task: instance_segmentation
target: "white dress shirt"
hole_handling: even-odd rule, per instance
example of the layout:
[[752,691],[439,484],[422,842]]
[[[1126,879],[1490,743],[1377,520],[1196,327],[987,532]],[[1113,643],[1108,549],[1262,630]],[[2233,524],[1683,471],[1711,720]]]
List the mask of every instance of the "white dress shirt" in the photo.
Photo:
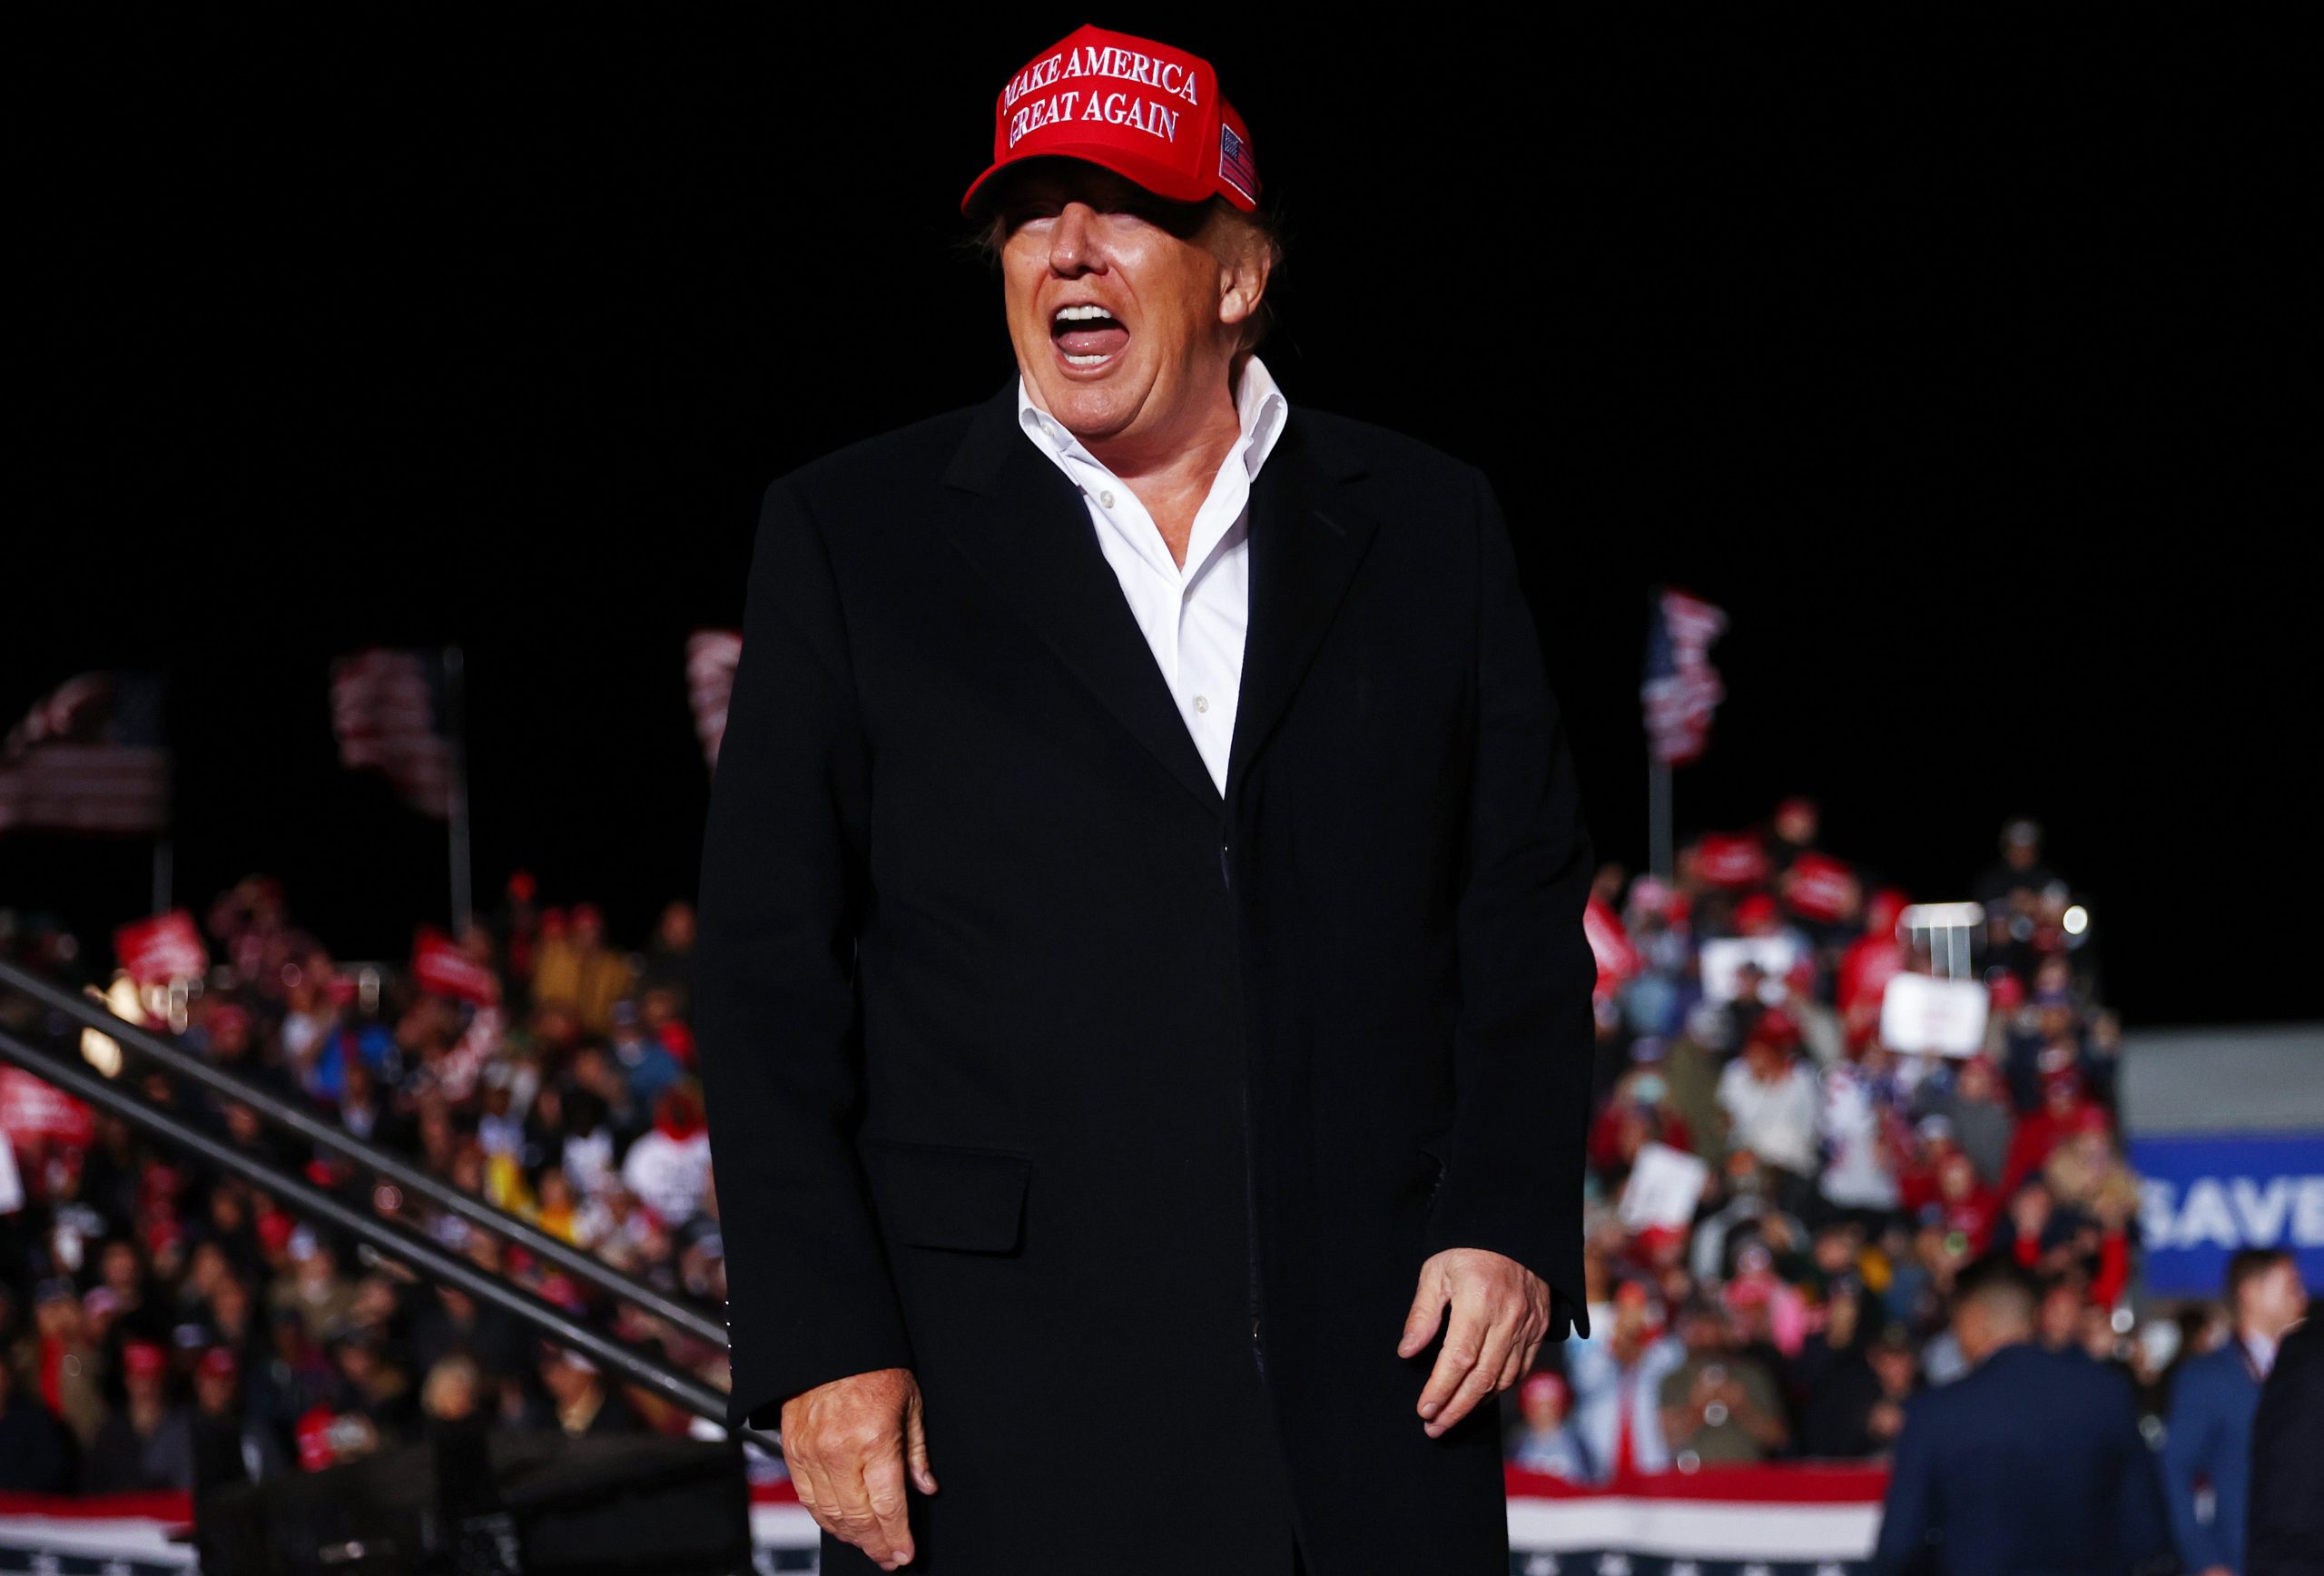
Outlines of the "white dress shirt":
[[1098,543],[1216,783],[1223,793],[1237,704],[1248,616],[1248,502],[1251,486],[1282,430],[1288,405],[1260,360],[1248,356],[1236,394],[1241,434],[1224,459],[1192,524],[1183,568],[1174,561],[1158,528],[1135,493],[1091,454],[1068,428],[1034,404],[1020,374],[1018,397],[1020,425],[1029,440],[1083,491]]

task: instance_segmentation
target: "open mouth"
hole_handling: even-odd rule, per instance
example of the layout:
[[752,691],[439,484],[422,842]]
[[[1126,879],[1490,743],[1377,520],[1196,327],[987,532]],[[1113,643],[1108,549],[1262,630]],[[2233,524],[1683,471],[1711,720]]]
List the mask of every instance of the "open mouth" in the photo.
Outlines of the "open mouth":
[[1083,369],[1098,368],[1120,353],[1130,339],[1127,329],[1103,308],[1091,302],[1061,306],[1052,317],[1052,340],[1067,366]]

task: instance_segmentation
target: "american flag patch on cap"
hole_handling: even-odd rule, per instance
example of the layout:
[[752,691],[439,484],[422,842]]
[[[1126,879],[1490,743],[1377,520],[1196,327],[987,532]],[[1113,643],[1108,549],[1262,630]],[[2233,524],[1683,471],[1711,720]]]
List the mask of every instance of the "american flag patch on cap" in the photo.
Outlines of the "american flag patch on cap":
[[1229,125],[1221,123],[1220,131],[1219,176],[1231,183],[1246,197],[1256,202],[1257,179],[1246,142]]

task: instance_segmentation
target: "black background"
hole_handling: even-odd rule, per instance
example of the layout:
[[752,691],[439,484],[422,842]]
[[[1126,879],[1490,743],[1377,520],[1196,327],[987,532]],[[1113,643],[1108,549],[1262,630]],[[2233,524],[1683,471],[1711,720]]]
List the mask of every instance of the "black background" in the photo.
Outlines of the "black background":
[[[1511,519],[1601,848],[1629,864],[1644,856],[1646,772],[1636,693],[1649,586],[1679,583],[1729,610],[1712,751],[1677,779],[1680,832],[1748,823],[1791,791],[1822,800],[1827,843],[1932,899],[1964,895],[2007,814],[2034,813],[2102,927],[2111,993],[2132,1023],[2314,1016],[2299,990],[2308,888],[2293,765],[2311,733],[2307,590],[2270,534],[2293,523],[2293,419],[2313,397],[2313,336],[2295,320],[2290,231],[2314,210],[2315,172],[2296,160],[2290,44],[2252,29],[2126,30],[2119,16],[2037,34],[1645,22],[1617,35],[1429,8],[1390,26],[1146,7],[1089,18],[1184,44],[1217,63],[1290,231],[1269,363],[1291,400],[1404,428],[1488,469]],[[298,35],[194,25],[30,40],[18,57],[15,336],[31,407],[11,468],[0,714],[84,668],[153,665],[172,677],[178,901],[198,905],[248,870],[282,876],[297,911],[344,956],[397,956],[448,904],[442,827],[400,810],[382,781],[338,770],[326,704],[328,659],[362,645],[459,642],[468,655],[478,892],[529,868],[552,903],[594,896],[628,940],[694,882],[707,776],[687,712],[682,645],[694,627],[737,624],[757,497],[768,478],[844,442],[990,393],[1011,370],[994,276],[961,250],[956,201],[990,151],[990,101],[1011,71],[1084,17],[1018,11],[930,28],[871,10],[740,33],[392,24]],[[145,905],[147,843],[0,837],[0,901],[58,909],[96,934]]]

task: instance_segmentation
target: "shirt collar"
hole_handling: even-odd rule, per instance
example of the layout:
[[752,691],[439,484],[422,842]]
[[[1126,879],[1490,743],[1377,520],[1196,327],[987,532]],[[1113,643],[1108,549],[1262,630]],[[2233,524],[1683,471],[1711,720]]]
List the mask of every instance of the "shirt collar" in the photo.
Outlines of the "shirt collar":
[[[1243,441],[1237,445],[1247,478],[1254,479],[1282,433],[1288,403],[1262,360],[1255,353],[1247,356],[1236,389],[1236,408]],[[1048,418],[1030,399],[1027,380],[1020,372],[1018,381],[1018,411],[1021,429],[1044,453],[1063,467],[1068,461],[1106,468],[1065,426]]]

